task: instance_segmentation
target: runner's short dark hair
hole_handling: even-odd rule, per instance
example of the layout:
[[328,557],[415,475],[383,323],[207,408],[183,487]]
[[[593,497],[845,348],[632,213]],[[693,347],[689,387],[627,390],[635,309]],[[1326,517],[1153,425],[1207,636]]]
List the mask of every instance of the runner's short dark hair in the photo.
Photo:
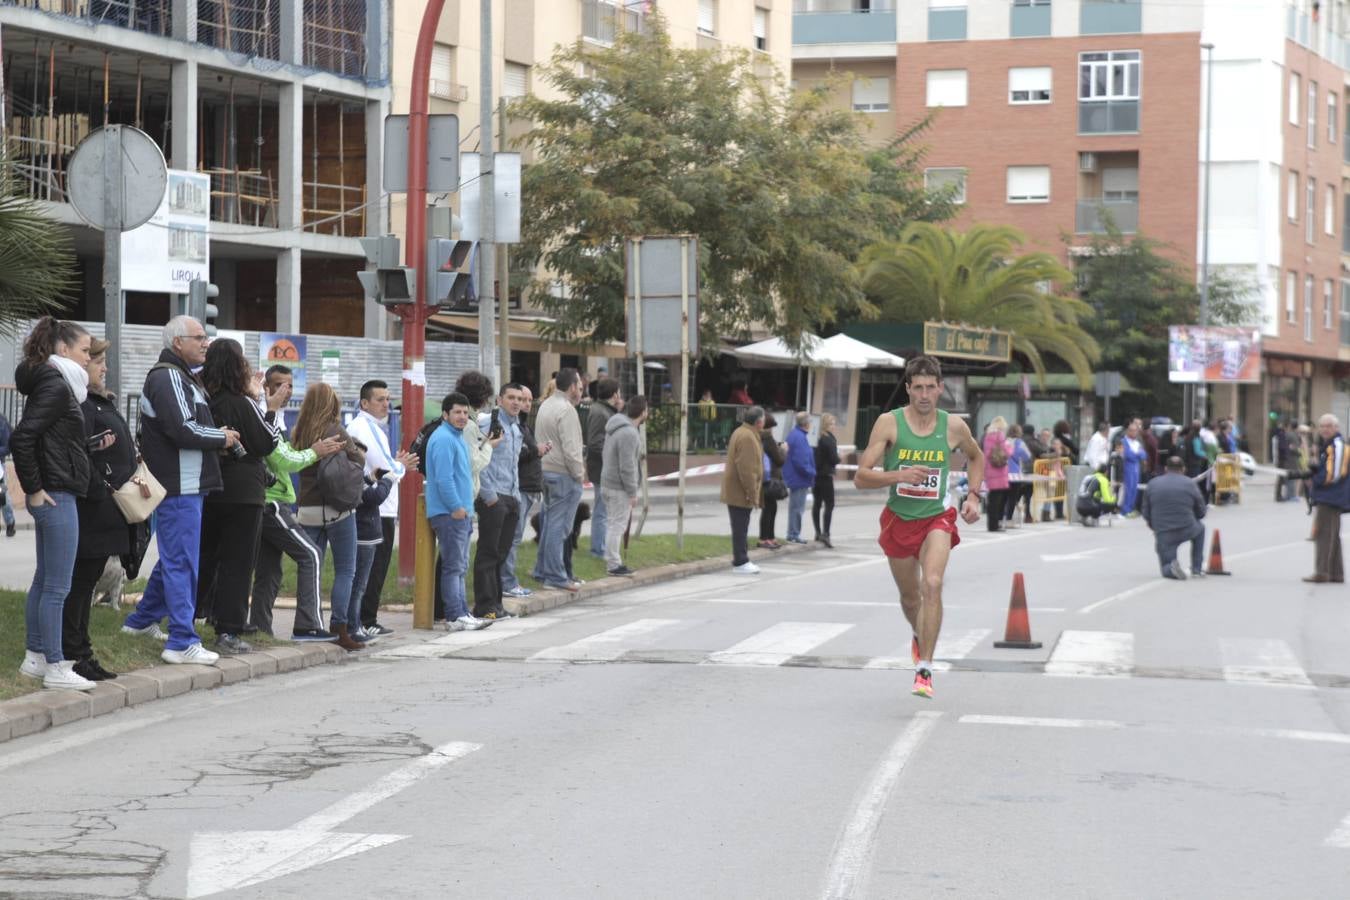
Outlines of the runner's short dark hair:
[[940,363],[933,357],[922,355],[911,358],[906,364],[903,381],[905,385],[910,385],[916,376],[932,376],[941,382],[942,376]]

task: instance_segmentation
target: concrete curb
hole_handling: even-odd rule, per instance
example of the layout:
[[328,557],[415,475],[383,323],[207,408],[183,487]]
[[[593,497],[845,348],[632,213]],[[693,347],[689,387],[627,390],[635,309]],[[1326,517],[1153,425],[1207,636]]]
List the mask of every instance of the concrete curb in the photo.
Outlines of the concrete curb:
[[[320,665],[347,663],[352,657],[334,643],[308,643],[290,646],[273,646],[236,657],[223,657],[214,665],[157,665],[122,674],[116,679],[98,683],[92,692],[41,691],[0,702],[0,743],[71,723],[157,700]],[[527,598],[508,598],[506,604],[513,614],[527,616],[607,594],[727,569],[731,559],[722,556],[637,571],[631,578],[610,577],[587,583],[576,593],[559,590],[539,590]],[[817,549],[822,545],[812,544],[786,544],[779,551],[751,550],[750,559],[758,561]],[[437,630],[425,630],[400,636],[421,642],[442,634]],[[384,608],[411,611],[410,604]]]

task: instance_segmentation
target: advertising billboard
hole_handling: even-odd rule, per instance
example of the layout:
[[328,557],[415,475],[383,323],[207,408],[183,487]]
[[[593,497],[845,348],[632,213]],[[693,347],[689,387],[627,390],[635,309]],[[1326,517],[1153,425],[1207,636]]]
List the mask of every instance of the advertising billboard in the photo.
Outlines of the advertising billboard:
[[1247,327],[1205,327],[1189,325],[1169,326],[1169,381],[1176,383],[1259,383],[1261,376],[1261,339],[1259,329]]
[[189,283],[194,280],[209,281],[209,226],[210,177],[204,174],[170,169],[165,194],[158,211],[145,225],[124,233],[121,246],[121,286],[126,290],[172,293],[187,293]]

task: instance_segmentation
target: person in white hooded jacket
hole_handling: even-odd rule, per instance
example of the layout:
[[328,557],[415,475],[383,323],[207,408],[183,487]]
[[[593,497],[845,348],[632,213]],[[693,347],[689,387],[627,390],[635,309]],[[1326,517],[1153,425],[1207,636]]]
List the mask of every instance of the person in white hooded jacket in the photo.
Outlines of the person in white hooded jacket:
[[[380,471],[390,473],[396,481],[406,475],[406,467],[398,458],[397,448],[391,444],[387,428],[389,416],[390,396],[387,383],[380,380],[368,380],[360,388],[359,411],[348,426],[348,433],[366,447],[365,475],[374,481]],[[378,609],[391,558],[399,509],[399,492],[395,488],[379,506],[381,540],[375,549],[368,578],[360,603],[360,623],[351,627],[373,638],[393,632],[378,622]]]
[[623,412],[615,413],[606,423],[600,488],[610,515],[604,550],[607,570],[611,576],[629,576],[633,571],[624,564],[621,554],[623,538],[641,486],[640,465],[641,443],[640,426],[646,420],[648,411],[646,398],[642,396],[631,397]]

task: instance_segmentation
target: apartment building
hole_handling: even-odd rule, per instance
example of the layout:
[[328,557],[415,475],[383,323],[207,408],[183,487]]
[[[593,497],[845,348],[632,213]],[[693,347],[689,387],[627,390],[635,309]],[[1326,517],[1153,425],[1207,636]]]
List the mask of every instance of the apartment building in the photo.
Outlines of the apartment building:
[[[366,305],[354,273],[365,263],[356,235],[383,230],[379,200],[379,148],[383,116],[388,107],[387,6],[379,0],[8,0],[0,4],[0,45],[3,49],[0,132],[21,186],[71,232],[81,281],[74,318],[104,320],[101,234],[84,223],[67,201],[65,171],[72,152],[84,135],[105,124],[136,125],[158,143],[170,167],[209,175],[209,197],[173,198],[209,209],[211,278],[221,288],[219,323],[222,327],[360,336],[379,325],[379,316]],[[127,292],[127,322],[159,325],[170,314],[170,294]],[[192,247],[175,249],[200,254],[203,234]]]
[[[834,69],[858,74],[846,101],[876,121],[879,139],[934,113],[925,178],[932,187],[955,185],[962,204],[957,226],[979,221],[1013,224],[1027,233],[1031,246],[1060,254],[1068,264],[1108,218],[1125,233],[1142,233],[1165,243],[1177,258],[1198,270],[1203,236],[1205,117],[1210,112],[1210,266],[1246,282],[1260,305],[1265,357],[1263,383],[1212,391],[1211,413],[1238,415],[1259,452],[1271,418],[1304,421],[1328,409],[1350,418],[1350,290],[1350,241],[1345,230],[1350,153],[1345,140],[1348,12],[1344,0],[1155,3],[1122,0],[798,0],[794,14],[794,77],[800,86]],[[1211,71],[1213,108],[1205,110]]]

